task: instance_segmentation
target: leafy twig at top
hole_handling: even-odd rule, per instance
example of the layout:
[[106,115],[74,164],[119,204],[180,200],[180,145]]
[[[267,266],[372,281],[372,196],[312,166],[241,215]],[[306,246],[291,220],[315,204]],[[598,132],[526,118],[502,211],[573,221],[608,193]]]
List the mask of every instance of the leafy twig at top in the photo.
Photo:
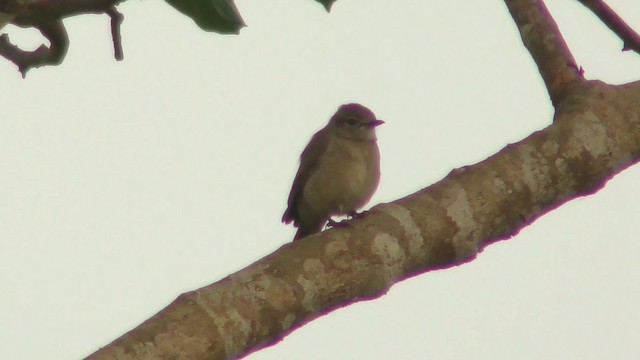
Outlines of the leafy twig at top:
[[41,0],[17,0],[4,2],[1,11],[6,11],[12,16],[10,23],[20,27],[32,27],[38,29],[46,39],[50,42],[50,46],[42,45],[33,51],[25,51],[11,43],[7,34],[0,35],[0,55],[15,63],[24,78],[29,69],[45,65],[60,64],[63,60],[67,52],[69,44],[69,39],[65,28],[62,19],[74,15],[89,13],[97,14],[106,13],[111,17],[111,30],[113,38],[115,56],[117,60],[123,59],[120,33],[120,27],[123,17],[114,7],[123,0],[59,0],[55,1]]

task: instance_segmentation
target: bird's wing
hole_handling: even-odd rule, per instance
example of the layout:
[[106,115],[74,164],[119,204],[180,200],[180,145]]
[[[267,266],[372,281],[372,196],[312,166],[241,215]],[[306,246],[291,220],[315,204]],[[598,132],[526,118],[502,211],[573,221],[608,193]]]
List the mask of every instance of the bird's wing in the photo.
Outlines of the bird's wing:
[[283,215],[282,222],[287,223],[294,222],[294,226],[298,224],[298,214],[297,205],[299,196],[301,196],[305,185],[316,167],[320,158],[325,151],[328,145],[329,136],[327,135],[328,129],[325,127],[313,135],[312,139],[303,151],[300,157],[300,165],[296,174],[288,199],[288,207]]

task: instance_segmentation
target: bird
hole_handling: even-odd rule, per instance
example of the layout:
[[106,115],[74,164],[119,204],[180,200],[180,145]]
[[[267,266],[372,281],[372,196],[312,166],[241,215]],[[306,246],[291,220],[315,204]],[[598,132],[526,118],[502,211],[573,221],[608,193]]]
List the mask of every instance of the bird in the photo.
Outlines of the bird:
[[380,157],[375,128],[383,124],[369,108],[357,103],[349,103],[339,107],[326,126],[314,134],[300,156],[300,164],[288,196],[287,207],[282,218],[283,223],[288,224],[292,222],[298,228],[293,241],[321,231],[327,222],[334,223],[330,217],[340,215],[356,215],[356,210],[364,206],[370,199],[377,188],[380,177]]

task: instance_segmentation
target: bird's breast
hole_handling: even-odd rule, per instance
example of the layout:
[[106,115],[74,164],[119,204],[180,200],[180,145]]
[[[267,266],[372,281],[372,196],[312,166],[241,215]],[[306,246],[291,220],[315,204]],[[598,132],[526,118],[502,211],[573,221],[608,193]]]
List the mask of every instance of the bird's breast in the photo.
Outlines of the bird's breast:
[[347,140],[336,140],[329,143],[324,153],[320,158],[316,168],[304,188],[304,196],[308,204],[319,212],[333,214],[345,214],[363,206],[370,199],[378,184],[380,174],[379,165],[379,154],[377,144],[373,142],[358,142]]

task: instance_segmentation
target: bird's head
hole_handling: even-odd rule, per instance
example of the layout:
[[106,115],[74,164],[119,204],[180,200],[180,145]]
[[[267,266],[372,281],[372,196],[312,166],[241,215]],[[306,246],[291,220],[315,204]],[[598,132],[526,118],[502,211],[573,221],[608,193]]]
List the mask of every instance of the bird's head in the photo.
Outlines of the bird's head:
[[329,125],[336,134],[341,137],[357,141],[376,141],[375,128],[384,123],[384,121],[376,119],[375,115],[371,110],[364,106],[356,103],[342,105],[330,120]]

